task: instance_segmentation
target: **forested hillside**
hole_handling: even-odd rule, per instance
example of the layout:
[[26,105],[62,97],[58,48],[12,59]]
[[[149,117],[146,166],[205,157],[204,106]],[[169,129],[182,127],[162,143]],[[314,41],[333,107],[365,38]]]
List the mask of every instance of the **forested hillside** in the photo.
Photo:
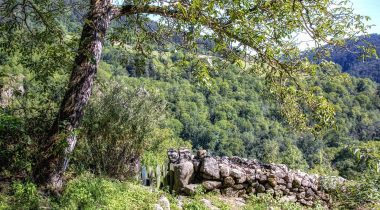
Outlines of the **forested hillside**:
[[[331,190],[332,208],[375,208],[379,206],[380,138],[380,86],[374,81],[379,81],[379,61],[374,58],[360,62],[357,55],[334,47],[330,59],[322,60],[315,64],[300,56],[301,52],[288,37],[293,33],[303,29],[304,24],[298,15],[313,15],[308,19],[317,25],[322,21],[319,14],[331,7],[330,1],[295,1],[291,3],[284,1],[248,1],[241,5],[235,2],[193,1],[189,5],[168,1],[169,7],[149,1],[144,3],[125,1],[123,5],[114,4],[109,0],[92,1],[85,3],[78,1],[0,1],[0,41],[0,209],[149,209],[162,195],[169,196],[171,204],[177,202],[177,195],[170,195],[167,188],[148,190],[133,181],[143,165],[152,168],[167,164],[167,149],[175,148],[205,149],[212,156],[238,156],[267,163],[286,164],[289,168],[323,176],[340,176],[348,180],[347,185]],[[341,30],[341,37],[356,31],[366,31],[359,18],[354,20],[349,12],[347,18],[330,20],[328,16],[320,28],[316,28],[316,41],[320,42]],[[247,198],[247,209],[267,209],[273,207],[284,209],[304,208],[298,204],[281,201],[277,196]],[[199,200],[205,197],[205,189],[199,189],[196,195],[184,200],[183,209],[207,209]],[[341,27],[351,20],[358,22],[350,33]],[[380,35],[372,35],[366,40],[378,47]],[[228,15],[217,13],[224,7],[228,8]],[[231,209],[218,200],[221,209]],[[161,15],[170,19],[156,20],[156,16]],[[203,25],[216,32],[208,34]],[[26,15],[21,18],[13,10]],[[220,196],[213,194],[208,200]],[[208,11],[199,12],[203,7]]]
[[375,56],[367,57],[363,56],[363,48],[361,47],[371,44],[374,49],[379,53],[380,47],[380,34],[370,34],[372,35],[357,37],[356,40],[350,40],[346,42],[344,47],[333,47],[331,51],[330,57],[325,59],[330,60],[338,64],[342,67],[342,71],[348,73],[353,76],[365,78],[369,78],[379,83],[380,81],[380,60]]

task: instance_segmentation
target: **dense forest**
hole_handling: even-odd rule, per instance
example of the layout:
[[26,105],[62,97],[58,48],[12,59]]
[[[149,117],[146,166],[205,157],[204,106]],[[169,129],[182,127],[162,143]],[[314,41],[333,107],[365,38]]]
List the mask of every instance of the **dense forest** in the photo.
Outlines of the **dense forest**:
[[[240,60],[241,48],[232,45],[222,50],[218,38],[204,35],[194,38],[188,31],[176,33],[145,16],[128,17],[110,25],[110,32],[104,42],[101,56],[97,65],[90,97],[79,123],[75,121],[76,128],[66,132],[70,119],[58,125],[59,113],[65,113],[62,107],[69,91],[84,91],[67,86],[75,74],[69,75],[73,64],[80,61],[76,54],[84,20],[86,6],[68,9],[57,22],[61,30],[28,35],[28,26],[12,28],[0,27],[0,107],[0,209],[97,209],[101,208],[136,209],[147,203],[151,203],[165,192],[147,191],[131,180],[143,165],[153,167],[166,164],[168,149],[184,147],[194,149],[206,149],[209,154],[217,156],[238,156],[268,163],[287,164],[291,169],[329,176],[338,176],[354,181],[345,187],[346,191],[333,194],[336,205],[330,208],[375,208],[379,206],[380,192],[380,111],[379,60],[372,57],[363,61],[349,40],[346,44],[350,51],[343,51],[342,47],[332,47],[331,57],[319,60],[318,65],[307,62],[300,67],[300,74],[293,73],[297,79],[278,79],[286,74],[278,69],[282,68],[280,59],[275,69],[266,59]],[[75,149],[65,158],[64,165],[66,187],[58,192],[50,192],[39,185],[47,174],[40,171],[40,162],[45,151],[60,154],[72,146],[69,140],[72,135],[76,138]],[[266,209],[272,206],[284,209],[304,208],[264,198],[252,198],[252,208]],[[356,44],[370,42],[379,50],[380,36],[375,34],[368,37],[360,37]],[[185,204],[185,209],[204,209],[195,196]],[[47,144],[52,135],[62,140]],[[4,7],[12,5],[12,1],[0,1]],[[63,5],[73,5],[79,1],[63,1]],[[166,44],[157,41],[157,33]],[[48,21],[55,16],[47,16],[44,21]],[[93,65],[92,61],[79,67]],[[189,51],[187,44],[196,49]],[[147,22],[140,24],[139,17]],[[194,39],[187,43],[188,36]],[[273,45],[268,40],[264,44]]]
[[342,71],[354,76],[360,77],[369,78],[373,80],[378,83],[380,82],[380,67],[379,60],[376,56],[370,57],[366,57],[362,55],[363,50],[363,46],[371,45],[378,53],[380,49],[380,34],[370,34],[372,35],[357,37],[352,40],[346,42],[345,46],[341,47],[333,47],[330,52],[330,56],[325,59],[330,60],[338,64],[342,67]]

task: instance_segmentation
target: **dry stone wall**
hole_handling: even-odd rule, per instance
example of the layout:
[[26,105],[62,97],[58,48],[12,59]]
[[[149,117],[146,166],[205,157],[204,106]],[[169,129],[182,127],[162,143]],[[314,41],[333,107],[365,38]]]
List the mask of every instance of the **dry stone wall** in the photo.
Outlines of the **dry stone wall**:
[[278,164],[265,164],[261,163],[256,160],[250,160],[238,157],[217,157],[208,156],[206,150],[200,150],[194,156],[189,149],[171,149],[168,150],[169,166],[169,185],[172,190],[180,194],[185,194],[189,195],[195,193],[197,189],[201,186],[207,191],[213,191],[226,196],[239,197],[246,197],[253,194],[268,193],[280,198],[284,200],[298,202],[304,205],[311,206],[317,201],[327,204],[330,202],[330,196],[326,193],[321,184],[322,177],[298,171],[290,170],[286,165]]

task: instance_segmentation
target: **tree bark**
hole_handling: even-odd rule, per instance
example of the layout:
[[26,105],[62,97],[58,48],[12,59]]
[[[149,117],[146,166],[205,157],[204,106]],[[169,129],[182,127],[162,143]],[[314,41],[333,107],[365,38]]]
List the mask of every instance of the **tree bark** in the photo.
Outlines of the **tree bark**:
[[78,51],[72,71],[68,87],[63,100],[60,106],[59,112],[52,126],[48,138],[41,144],[40,157],[36,164],[34,174],[35,181],[51,190],[56,191],[61,189],[63,181],[63,174],[67,167],[69,161],[70,155],[74,148],[76,143],[76,134],[75,130],[78,126],[83,116],[84,108],[88,101],[91,94],[93,84],[96,74],[98,64],[100,60],[104,39],[112,17],[112,0],[91,0],[90,10],[85,21],[79,45]]

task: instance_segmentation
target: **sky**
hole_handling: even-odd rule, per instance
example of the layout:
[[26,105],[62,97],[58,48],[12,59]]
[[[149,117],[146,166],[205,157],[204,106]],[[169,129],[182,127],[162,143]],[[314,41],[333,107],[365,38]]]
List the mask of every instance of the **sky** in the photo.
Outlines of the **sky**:
[[362,15],[368,16],[372,19],[367,23],[371,25],[373,24],[377,25],[372,27],[369,31],[369,33],[376,33],[380,34],[380,0],[351,0],[352,4],[353,2],[353,7],[355,11],[355,13]]

